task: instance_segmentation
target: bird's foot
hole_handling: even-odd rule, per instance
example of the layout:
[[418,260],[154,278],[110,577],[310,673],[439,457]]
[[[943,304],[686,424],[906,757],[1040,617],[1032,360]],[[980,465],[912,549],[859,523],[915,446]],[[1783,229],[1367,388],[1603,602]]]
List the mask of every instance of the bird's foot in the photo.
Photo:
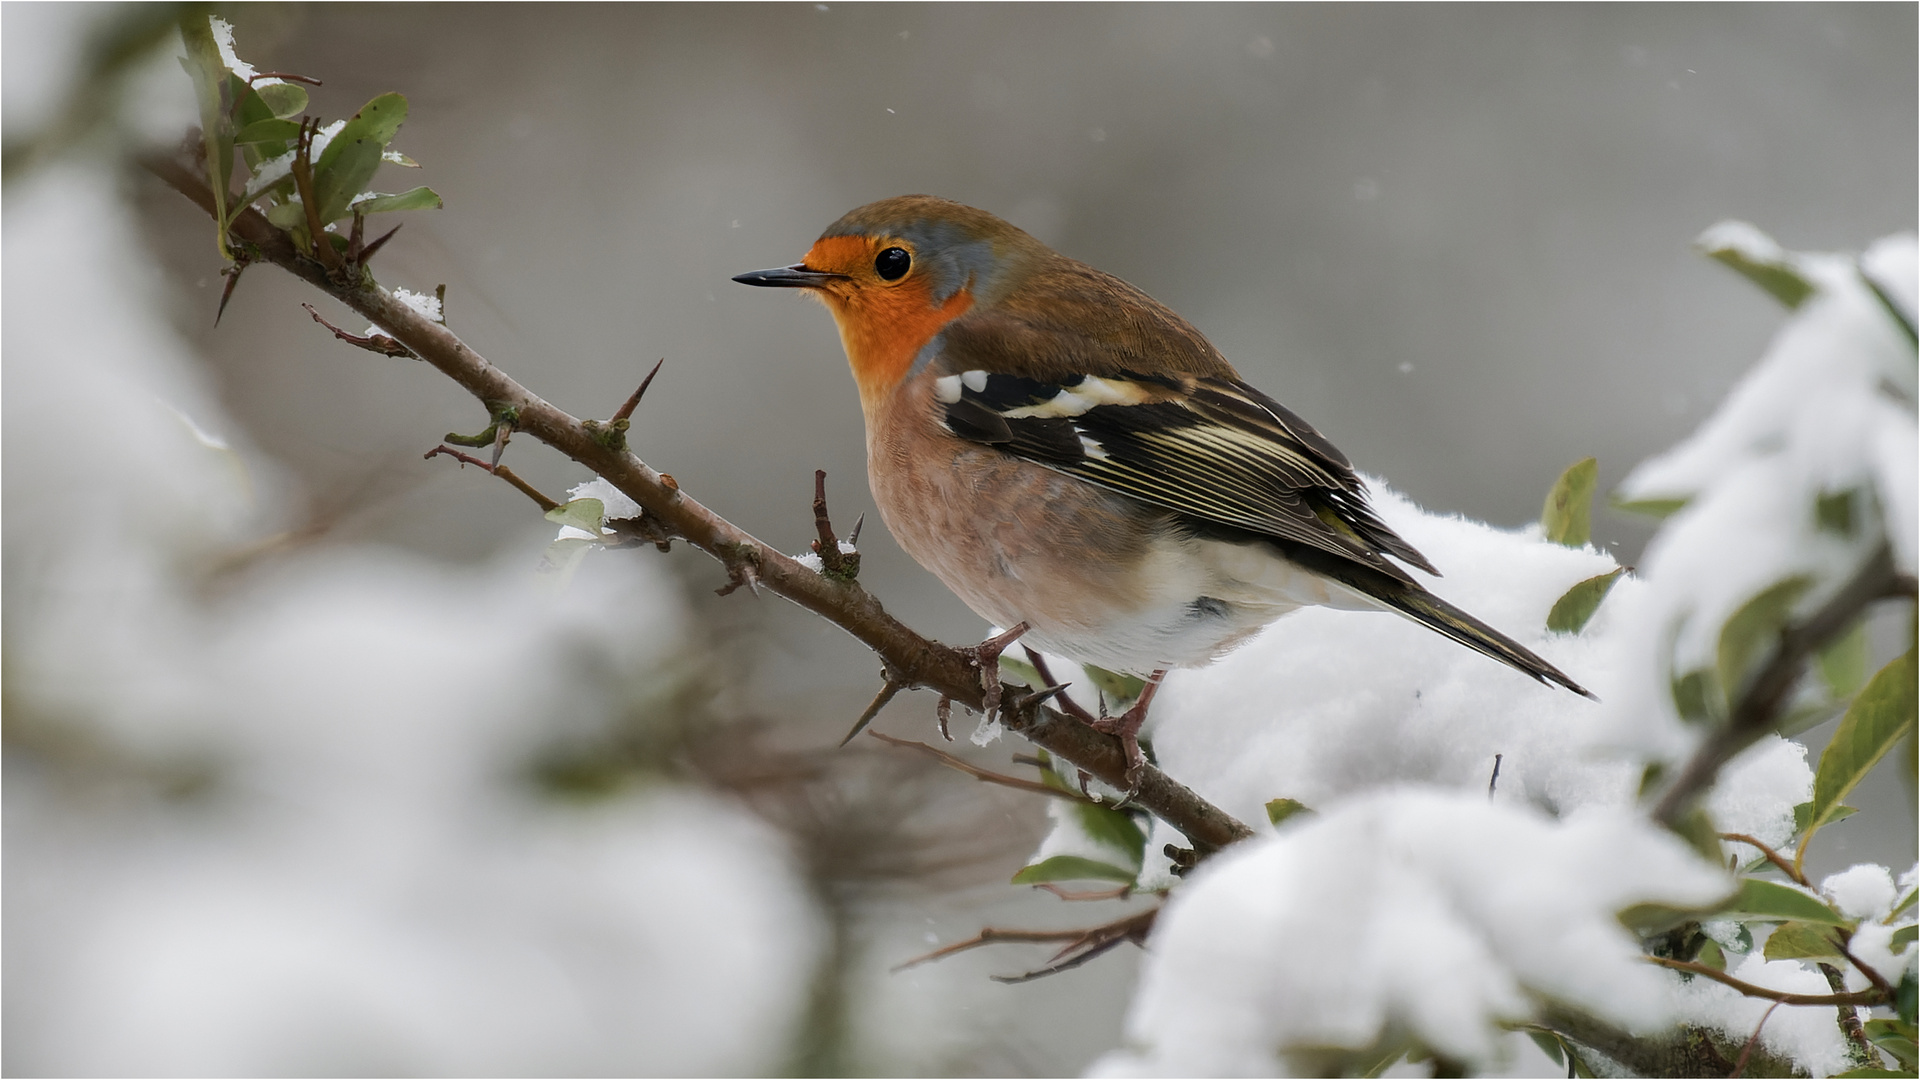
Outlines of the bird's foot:
[[1125,776],[1127,788],[1123,801],[1132,799],[1138,792],[1143,780],[1147,761],[1138,741],[1138,733],[1145,722],[1150,705],[1167,671],[1163,669],[1153,673],[1146,681],[1137,699],[1127,711],[1117,716],[1108,716],[1104,713],[1090,722],[1092,728],[1120,738],[1127,764]]
[[981,685],[985,695],[983,703],[985,717],[991,718],[999,711],[1002,695],[1002,686],[999,674],[999,659],[1004,650],[1028,631],[1031,626],[1023,621],[1005,631],[973,646],[963,647],[958,650],[968,657],[970,664],[980,671]]

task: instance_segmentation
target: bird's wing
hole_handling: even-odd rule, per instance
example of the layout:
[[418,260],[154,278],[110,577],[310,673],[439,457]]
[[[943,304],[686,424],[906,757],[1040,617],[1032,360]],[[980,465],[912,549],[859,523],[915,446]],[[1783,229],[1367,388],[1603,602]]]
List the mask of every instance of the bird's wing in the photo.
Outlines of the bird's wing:
[[[1429,561],[1375,516],[1347,459],[1312,427],[1277,402],[1238,380],[1222,360],[1223,374],[1144,374],[1119,368],[1094,339],[1029,324],[1024,342],[1019,318],[962,319],[942,334],[935,393],[945,424],[952,433],[1195,519],[1306,544],[1410,581],[1386,554],[1435,574]],[[1100,373],[1040,374],[1032,360],[1035,356],[1089,361]]]

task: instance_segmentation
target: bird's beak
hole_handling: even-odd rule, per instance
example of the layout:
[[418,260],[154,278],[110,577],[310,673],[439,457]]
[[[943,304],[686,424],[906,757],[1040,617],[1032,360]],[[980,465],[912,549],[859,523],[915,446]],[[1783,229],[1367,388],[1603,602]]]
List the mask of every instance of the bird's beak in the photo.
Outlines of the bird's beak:
[[785,267],[754,271],[732,277],[733,281],[748,285],[768,287],[791,287],[820,288],[830,282],[847,279],[846,275],[809,269],[802,263]]

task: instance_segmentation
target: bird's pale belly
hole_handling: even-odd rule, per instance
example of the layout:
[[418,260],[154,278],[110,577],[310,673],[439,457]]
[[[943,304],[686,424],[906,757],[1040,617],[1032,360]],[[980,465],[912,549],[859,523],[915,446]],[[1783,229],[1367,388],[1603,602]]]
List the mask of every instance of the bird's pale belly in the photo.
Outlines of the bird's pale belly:
[[1264,544],[1234,544],[1195,538],[1178,529],[1173,515],[1150,512],[1131,499],[985,447],[942,439],[929,441],[940,452],[912,454],[870,446],[870,478],[881,516],[901,546],[981,616],[1002,627],[1028,622],[1027,645],[1072,659],[1141,675],[1161,668],[1203,666],[1286,612],[1307,604],[1374,607],[1351,592],[1293,566]]

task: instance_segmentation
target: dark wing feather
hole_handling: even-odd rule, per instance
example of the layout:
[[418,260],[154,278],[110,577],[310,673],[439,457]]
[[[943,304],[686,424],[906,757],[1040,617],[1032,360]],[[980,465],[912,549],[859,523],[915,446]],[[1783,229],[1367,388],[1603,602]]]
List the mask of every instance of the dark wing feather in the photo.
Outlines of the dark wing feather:
[[1343,457],[1297,417],[1273,412],[1235,381],[1208,377],[1073,376],[1053,384],[970,369],[936,383],[948,428],[957,434],[1150,503],[1205,521],[1305,544],[1408,581],[1403,571],[1382,557],[1387,553],[1431,572],[1426,559],[1382,523],[1366,504],[1363,487]]

